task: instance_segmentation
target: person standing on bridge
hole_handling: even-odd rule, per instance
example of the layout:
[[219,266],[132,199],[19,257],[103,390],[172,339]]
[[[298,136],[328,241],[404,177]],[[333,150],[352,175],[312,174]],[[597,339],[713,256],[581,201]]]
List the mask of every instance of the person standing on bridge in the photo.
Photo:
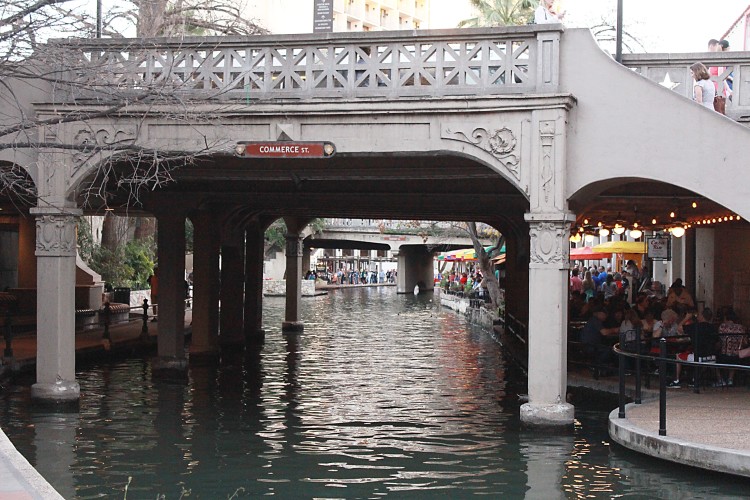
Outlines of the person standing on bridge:
[[695,62],[690,68],[695,81],[693,89],[693,100],[698,103],[712,110],[714,109],[714,98],[716,95],[716,89],[714,85],[710,80],[710,75],[706,66],[699,62]]
[[555,0],[541,0],[539,5],[535,11],[534,20],[535,24],[550,24],[561,23],[565,15],[565,11],[561,11],[557,8]]

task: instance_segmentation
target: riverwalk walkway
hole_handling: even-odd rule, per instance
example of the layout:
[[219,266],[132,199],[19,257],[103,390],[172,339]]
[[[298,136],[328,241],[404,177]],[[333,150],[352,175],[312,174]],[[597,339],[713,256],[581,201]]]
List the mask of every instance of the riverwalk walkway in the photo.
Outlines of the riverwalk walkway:
[[[652,389],[642,388],[642,404],[627,403],[625,418],[618,418],[619,407],[610,412],[608,424],[610,437],[619,444],[635,451],[658,458],[682,464],[740,476],[750,477],[750,386],[741,386],[717,388],[710,387],[702,388],[700,394],[695,394],[692,388],[667,389],[666,436],[659,436],[659,404],[658,377],[652,377]],[[568,388],[582,388],[619,394],[619,378],[615,375],[595,380],[587,370],[570,370],[568,374]],[[627,376],[624,393],[629,400],[634,399],[634,376]]]

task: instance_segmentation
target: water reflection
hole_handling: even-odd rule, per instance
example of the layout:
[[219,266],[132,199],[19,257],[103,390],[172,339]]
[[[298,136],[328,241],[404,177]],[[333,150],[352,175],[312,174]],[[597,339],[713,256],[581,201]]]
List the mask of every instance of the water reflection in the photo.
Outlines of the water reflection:
[[[31,415],[26,384],[5,390],[0,408],[0,424],[22,453],[68,498],[121,497],[130,476],[129,498],[179,497],[187,492],[197,498],[226,498],[236,491],[245,498],[273,495],[285,498],[369,498],[394,495],[406,498],[461,497],[478,494],[519,498],[599,497],[653,495],[654,484],[660,483],[672,494],[716,494],[717,487],[706,482],[696,485],[690,472],[671,465],[654,466],[653,461],[608,445],[605,419],[614,402],[597,407],[590,401],[576,403],[579,422],[573,434],[551,435],[520,430],[518,393],[525,393],[524,376],[503,360],[501,349],[486,333],[466,325],[461,317],[436,306],[429,295],[396,295],[393,290],[372,288],[336,292],[304,301],[306,330],[301,336],[280,333],[283,299],[265,300],[266,345],[252,349],[224,351],[216,363],[190,366],[188,386],[152,382],[148,358],[92,366],[78,373],[83,395],[79,415]],[[720,488],[724,495],[745,492],[741,484]]]

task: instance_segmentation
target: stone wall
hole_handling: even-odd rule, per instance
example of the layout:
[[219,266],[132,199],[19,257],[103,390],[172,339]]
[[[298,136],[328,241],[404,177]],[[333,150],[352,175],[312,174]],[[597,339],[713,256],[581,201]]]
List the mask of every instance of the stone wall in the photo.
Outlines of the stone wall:
[[[286,296],[286,280],[263,280],[263,294],[266,296]],[[311,280],[301,280],[301,290],[302,296],[312,296],[316,295],[315,285],[315,281]]]
[[498,319],[497,315],[490,310],[484,307],[476,308],[471,307],[471,302],[469,298],[461,297],[446,293],[442,290],[435,288],[435,294],[436,300],[444,307],[451,309],[464,315],[470,323],[480,326],[488,330],[492,329],[494,320]]

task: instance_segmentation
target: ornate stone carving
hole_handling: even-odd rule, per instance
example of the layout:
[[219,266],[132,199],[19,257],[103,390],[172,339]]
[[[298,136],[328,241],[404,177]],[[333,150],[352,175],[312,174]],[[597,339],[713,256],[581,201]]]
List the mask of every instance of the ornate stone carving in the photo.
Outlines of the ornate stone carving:
[[517,180],[520,180],[520,159],[518,155],[514,153],[517,146],[517,140],[513,132],[508,127],[504,127],[491,132],[484,128],[475,128],[468,137],[464,132],[447,129],[443,135],[443,138],[461,141],[469,143],[492,154]]
[[548,265],[551,264],[562,265],[567,263],[569,256],[569,248],[566,243],[569,230],[566,224],[554,222],[539,222],[530,224],[531,251],[530,259],[531,263]]
[[121,130],[102,128],[97,129],[87,128],[83,128],[76,133],[73,140],[74,144],[81,146],[85,149],[89,148],[100,147],[114,146],[120,143],[128,143],[135,139],[135,131],[131,129],[125,130]]
[[303,256],[303,243],[301,238],[297,235],[286,235],[286,257],[299,257]]
[[74,257],[76,254],[76,221],[75,217],[68,215],[38,215],[36,221],[36,256],[61,256]]
[[541,171],[540,169],[542,197],[546,206],[551,205],[550,199],[554,185],[553,147],[555,131],[555,121],[541,121],[540,125],[541,147],[542,145]]
[[81,147],[81,151],[73,155],[74,163],[73,176],[77,173],[81,167],[92,161],[92,150],[99,149],[114,150],[119,145],[128,145],[133,143],[136,138],[136,130],[131,128],[123,129],[114,129],[101,127],[97,129],[93,128],[83,128],[77,131],[73,139],[74,144]]

